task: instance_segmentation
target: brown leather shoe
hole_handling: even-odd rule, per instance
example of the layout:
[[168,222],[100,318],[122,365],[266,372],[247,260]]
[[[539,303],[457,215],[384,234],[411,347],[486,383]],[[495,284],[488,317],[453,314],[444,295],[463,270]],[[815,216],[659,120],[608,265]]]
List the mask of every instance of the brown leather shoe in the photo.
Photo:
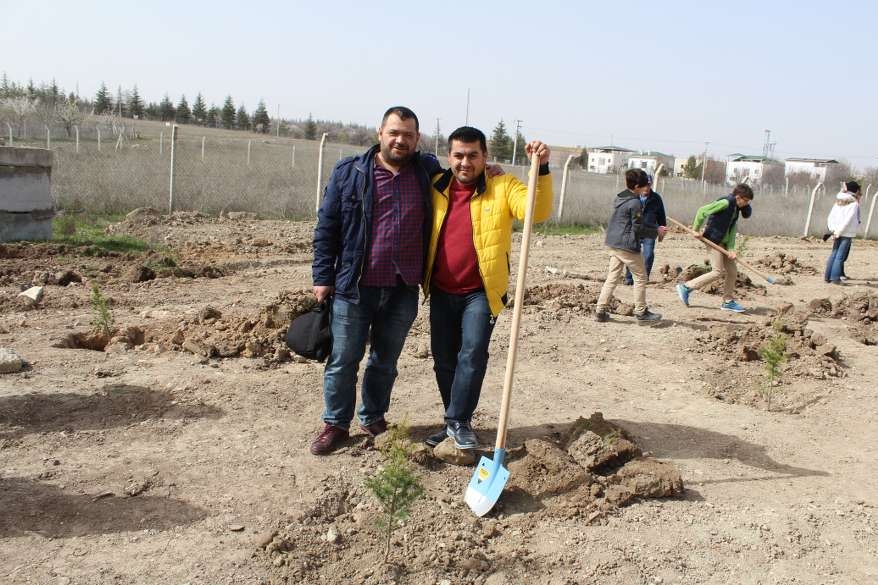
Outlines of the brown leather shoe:
[[374,438],[383,433],[387,431],[388,425],[387,421],[383,418],[366,425],[359,424],[361,430],[368,435]]
[[345,441],[349,438],[349,434],[348,430],[327,423],[318,437],[311,443],[310,452],[314,455],[325,455],[330,453],[339,447]]

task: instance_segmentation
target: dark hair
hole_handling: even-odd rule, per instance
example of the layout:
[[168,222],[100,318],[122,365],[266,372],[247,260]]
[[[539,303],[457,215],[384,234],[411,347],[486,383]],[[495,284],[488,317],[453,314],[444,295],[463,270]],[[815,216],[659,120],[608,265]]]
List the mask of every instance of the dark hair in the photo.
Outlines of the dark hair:
[[393,114],[397,115],[402,120],[414,119],[415,123],[416,131],[419,131],[419,121],[415,113],[409,108],[402,106],[394,106],[385,111],[382,118],[381,127],[384,126],[389,116]]
[[845,183],[845,187],[846,191],[852,193],[856,193],[860,192],[861,188],[858,182],[854,181],[849,181]]
[[484,133],[476,128],[467,126],[463,126],[458,128],[451,133],[448,138],[448,150],[451,152],[452,142],[456,140],[463,143],[468,143],[479,142],[483,153],[487,153],[487,149],[486,138]]
[[650,183],[648,174],[643,169],[630,169],[625,172],[626,185],[628,189],[632,189],[649,185]]
[[754,194],[752,188],[748,185],[742,183],[735,186],[732,192],[733,195],[742,197],[749,200],[753,200]]

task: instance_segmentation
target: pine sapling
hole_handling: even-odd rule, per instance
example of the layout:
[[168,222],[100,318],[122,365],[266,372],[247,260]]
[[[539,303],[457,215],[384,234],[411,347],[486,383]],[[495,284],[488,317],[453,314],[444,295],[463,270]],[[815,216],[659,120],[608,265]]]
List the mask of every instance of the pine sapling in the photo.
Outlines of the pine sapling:
[[779,327],[776,326],[774,335],[759,349],[759,355],[764,364],[766,377],[763,389],[763,395],[767,402],[767,410],[771,412],[771,401],[774,390],[774,384],[780,380],[782,373],[780,367],[786,360],[786,356],[785,352],[786,348],[787,336],[780,331]]
[[373,493],[383,507],[383,516],[375,523],[385,536],[385,546],[384,559],[386,563],[390,554],[391,537],[401,522],[408,517],[411,506],[423,493],[419,479],[412,469],[408,459],[413,446],[409,439],[407,425],[401,424],[388,430],[390,437],[383,450],[386,460],[384,466],[374,475],[366,480],[365,484]]
[[113,325],[113,318],[106,297],[104,297],[96,284],[93,284],[90,300],[92,307],[92,319],[91,323],[94,331],[105,337],[112,333]]

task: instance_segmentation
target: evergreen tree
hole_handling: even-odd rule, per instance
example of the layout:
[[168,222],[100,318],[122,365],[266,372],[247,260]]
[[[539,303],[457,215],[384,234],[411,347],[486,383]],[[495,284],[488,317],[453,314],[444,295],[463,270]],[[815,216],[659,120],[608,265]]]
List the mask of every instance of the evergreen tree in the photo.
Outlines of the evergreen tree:
[[99,115],[109,113],[112,111],[112,103],[106,86],[104,82],[102,82],[100,87],[96,94],[94,105],[94,114]]
[[175,119],[177,123],[184,124],[189,124],[192,118],[192,114],[187,101],[185,95],[182,95],[180,100],[176,109],[176,114]]
[[251,122],[250,117],[245,108],[243,104],[238,108],[236,116],[237,122],[237,127],[242,130],[251,130]]
[[173,105],[167,93],[166,93],[159,104],[159,113],[161,121],[173,121],[175,118],[175,110]]
[[220,125],[220,109],[212,104],[210,108],[207,113],[206,120],[206,126],[214,128],[218,128]]
[[122,117],[125,115],[125,99],[124,99],[121,86],[118,86],[117,91],[115,103],[113,105],[113,114]]
[[221,120],[223,128],[227,129],[231,129],[235,127],[235,116],[236,112],[231,95],[227,97],[221,110]]
[[512,139],[508,134],[504,123],[501,119],[495,128],[489,141],[489,150],[490,154],[494,159],[502,162],[510,160],[512,155]]
[[154,102],[149,102],[145,108],[144,113],[146,119],[153,120],[160,120],[160,112],[159,105]]
[[143,102],[138,92],[136,84],[132,90],[128,97],[127,106],[127,116],[132,118],[141,119],[144,117],[144,109]]
[[27,97],[31,100],[35,100],[37,96],[37,91],[32,79],[29,79],[28,84],[26,88]]
[[515,153],[516,161],[513,161],[513,164],[528,164],[527,153],[525,147],[527,143],[526,138],[518,130],[516,138],[517,142],[513,146],[513,150]]
[[253,127],[256,132],[267,133],[270,131],[270,118],[263,100],[260,100],[254,113],[252,121]]
[[9,81],[6,72],[4,71],[0,80],[0,99],[8,97],[11,97],[10,92],[11,90]]
[[196,124],[205,125],[207,118],[207,108],[202,94],[199,92],[194,103],[192,111],[192,116]]
[[309,116],[305,123],[304,131],[304,135],[305,139],[310,140],[316,140],[317,130],[317,126],[311,114],[309,112]]
[[56,105],[61,94],[61,92],[57,84],[55,79],[53,78],[51,83],[47,90],[45,97],[50,104],[52,106]]
[[695,156],[690,156],[682,168],[684,177],[692,179],[701,179],[702,171],[702,163],[698,163]]

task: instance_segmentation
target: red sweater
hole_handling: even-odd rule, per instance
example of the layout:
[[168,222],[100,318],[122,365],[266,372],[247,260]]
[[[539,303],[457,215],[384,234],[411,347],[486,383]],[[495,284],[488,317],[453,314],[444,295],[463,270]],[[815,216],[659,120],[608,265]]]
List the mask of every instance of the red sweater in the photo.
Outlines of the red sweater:
[[447,214],[438,238],[432,285],[449,294],[468,294],[484,287],[478,266],[478,259],[474,244],[470,204],[476,185],[462,185],[455,178],[449,187],[450,198]]

